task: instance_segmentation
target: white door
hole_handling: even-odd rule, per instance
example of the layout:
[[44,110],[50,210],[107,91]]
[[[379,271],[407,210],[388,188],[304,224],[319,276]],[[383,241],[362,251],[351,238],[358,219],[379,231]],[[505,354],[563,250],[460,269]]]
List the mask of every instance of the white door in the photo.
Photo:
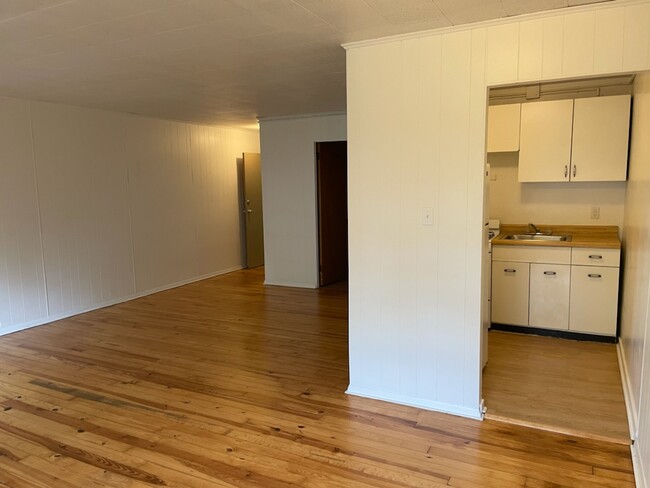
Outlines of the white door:
[[529,325],[533,327],[567,330],[569,326],[569,311],[570,273],[572,268],[568,265],[546,264],[531,263],[530,268],[530,302]]
[[521,123],[519,165],[519,182],[554,182],[569,181],[571,158],[572,126],[573,114],[573,100],[550,101],[523,103],[521,109]]

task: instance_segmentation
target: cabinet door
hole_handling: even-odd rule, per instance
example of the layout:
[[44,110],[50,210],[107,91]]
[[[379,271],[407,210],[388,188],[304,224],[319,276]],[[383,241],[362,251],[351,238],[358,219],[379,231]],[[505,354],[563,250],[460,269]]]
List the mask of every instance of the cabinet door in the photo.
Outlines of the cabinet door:
[[616,96],[576,99],[574,109],[571,181],[626,181],[631,95]]
[[505,105],[488,106],[487,148],[487,152],[511,152],[519,150],[520,125],[520,114],[521,104],[509,104]]
[[571,290],[569,330],[579,332],[612,336],[616,335],[618,294],[619,268],[580,266],[572,266],[571,273]]
[[567,330],[569,326],[569,307],[570,275],[571,271],[569,265],[544,264],[530,264],[530,302],[529,325],[535,327]]
[[492,267],[492,309],[491,320],[495,323],[528,326],[529,271],[529,263],[506,262],[494,261]]
[[571,142],[573,111],[573,100],[560,100],[556,101],[533,102],[521,104],[521,123],[519,165],[519,182],[542,182],[569,181],[569,176],[571,152]]

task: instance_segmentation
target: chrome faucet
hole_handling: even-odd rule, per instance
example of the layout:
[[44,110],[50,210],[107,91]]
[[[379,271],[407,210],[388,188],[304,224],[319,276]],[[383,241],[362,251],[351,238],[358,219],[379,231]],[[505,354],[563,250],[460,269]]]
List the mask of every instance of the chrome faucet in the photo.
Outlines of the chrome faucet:
[[538,227],[534,224],[532,223],[528,223],[528,227],[533,229],[535,233],[536,234],[540,234],[542,233]]

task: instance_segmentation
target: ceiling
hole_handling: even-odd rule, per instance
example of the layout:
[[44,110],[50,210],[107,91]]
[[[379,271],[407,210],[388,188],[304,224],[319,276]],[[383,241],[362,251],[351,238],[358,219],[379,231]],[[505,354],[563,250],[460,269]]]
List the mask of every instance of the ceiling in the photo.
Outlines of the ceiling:
[[163,118],[224,125],[244,125],[254,123],[257,117],[343,111],[345,107],[345,54],[340,43],[499,18],[596,2],[592,0],[0,0],[0,95],[64,103]]

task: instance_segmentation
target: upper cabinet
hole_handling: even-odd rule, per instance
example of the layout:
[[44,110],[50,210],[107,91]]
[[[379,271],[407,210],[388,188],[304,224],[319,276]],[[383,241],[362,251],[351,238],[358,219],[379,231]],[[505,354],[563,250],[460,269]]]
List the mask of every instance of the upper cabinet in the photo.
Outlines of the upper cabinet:
[[571,181],[625,181],[627,173],[628,148],[631,95],[621,95],[592,98],[576,99],[574,105]]
[[571,162],[571,143],[573,112],[573,100],[559,100],[555,101],[532,102],[523,104],[521,110],[521,129],[519,163],[519,182],[544,182],[569,181],[569,169]]
[[496,105],[488,107],[487,152],[514,152],[519,151],[520,123],[520,114],[521,104],[508,104],[506,105]]
[[521,106],[521,126],[519,168],[519,182],[608,181],[622,181],[626,180],[630,111],[631,99],[630,95],[613,96],[527,103]]

